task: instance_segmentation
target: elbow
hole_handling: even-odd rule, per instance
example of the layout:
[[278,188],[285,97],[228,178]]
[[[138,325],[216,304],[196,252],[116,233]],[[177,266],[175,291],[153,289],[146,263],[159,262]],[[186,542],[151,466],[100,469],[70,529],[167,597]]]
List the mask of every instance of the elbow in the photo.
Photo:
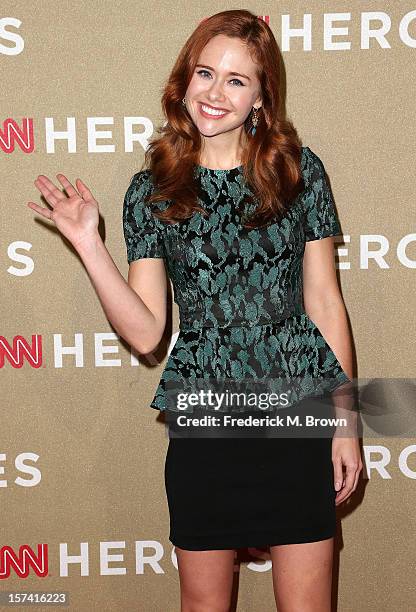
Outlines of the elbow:
[[151,353],[157,349],[162,339],[164,332],[164,325],[158,324],[145,325],[142,329],[137,328],[134,335],[131,339],[131,344],[139,354],[147,355],[147,354]]
[[151,353],[156,349],[158,345],[152,345],[150,346],[143,346],[135,347],[137,351],[140,355],[147,355]]
[[143,340],[140,342],[135,343],[135,348],[139,354],[147,355],[147,354],[151,353],[157,349],[160,343],[161,339],[162,338],[159,338],[155,339],[151,339]]

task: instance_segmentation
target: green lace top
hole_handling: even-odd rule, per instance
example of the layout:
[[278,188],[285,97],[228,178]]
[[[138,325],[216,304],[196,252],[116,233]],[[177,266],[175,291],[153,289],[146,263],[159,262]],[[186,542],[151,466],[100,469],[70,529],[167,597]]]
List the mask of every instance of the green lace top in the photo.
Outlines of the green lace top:
[[[125,195],[123,209],[123,227],[128,263],[143,257],[164,258],[166,271],[172,282],[175,301],[178,305],[180,321],[178,337],[168,357],[151,405],[155,409],[166,410],[166,386],[169,381],[180,385],[196,379],[267,380],[284,377],[299,380],[297,400],[311,394],[330,391],[350,380],[318,328],[305,312],[303,304],[302,269],[305,242],[341,234],[340,227],[322,161],[309,147],[303,147],[301,166],[306,188],[294,201],[291,207],[279,221],[258,229],[243,228],[237,208],[244,195],[250,192],[244,180],[241,166],[228,170],[216,170],[195,165],[195,178],[198,182],[200,203],[210,214],[205,219],[198,211],[190,219],[170,225],[154,217],[144,198],[153,188],[151,173],[147,169],[134,175]],[[169,206],[168,201],[154,206]]]

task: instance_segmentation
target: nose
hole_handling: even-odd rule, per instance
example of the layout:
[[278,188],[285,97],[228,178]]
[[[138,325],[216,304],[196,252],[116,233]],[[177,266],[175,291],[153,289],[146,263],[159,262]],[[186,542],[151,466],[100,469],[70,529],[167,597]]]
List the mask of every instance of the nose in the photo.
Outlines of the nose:
[[214,80],[212,83],[211,87],[209,89],[208,95],[209,99],[213,101],[218,100],[224,100],[225,98],[222,83],[218,80]]

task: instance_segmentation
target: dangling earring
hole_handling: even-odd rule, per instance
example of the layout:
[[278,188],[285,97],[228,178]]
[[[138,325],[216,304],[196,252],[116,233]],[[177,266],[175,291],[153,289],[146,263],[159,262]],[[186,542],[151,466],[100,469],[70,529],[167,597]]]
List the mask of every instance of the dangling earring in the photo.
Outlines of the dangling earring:
[[254,136],[254,135],[256,131],[256,127],[258,123],[258,109],[254,107],[253,106],[252,117],[251,119],[252,123],[251,135]]
[[186,105],[186,100],[185,95],[182,100],[182,103],[185,107]]

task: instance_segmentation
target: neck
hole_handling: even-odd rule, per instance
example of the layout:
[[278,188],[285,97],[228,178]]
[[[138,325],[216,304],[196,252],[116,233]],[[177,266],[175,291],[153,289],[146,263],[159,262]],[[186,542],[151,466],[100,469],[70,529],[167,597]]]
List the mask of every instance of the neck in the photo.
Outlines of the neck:
[[203,139],[203,140],[198,163],[203,166],[216,169],[230,169],[242,165],[242,154],[247,142],[247,137],[244,130],[242,130],[239,140],[232,147],[230,143],[222,142],[221,148],[212,146],[214,142],[210,142],[211,146],[207,146],[209,139]]

